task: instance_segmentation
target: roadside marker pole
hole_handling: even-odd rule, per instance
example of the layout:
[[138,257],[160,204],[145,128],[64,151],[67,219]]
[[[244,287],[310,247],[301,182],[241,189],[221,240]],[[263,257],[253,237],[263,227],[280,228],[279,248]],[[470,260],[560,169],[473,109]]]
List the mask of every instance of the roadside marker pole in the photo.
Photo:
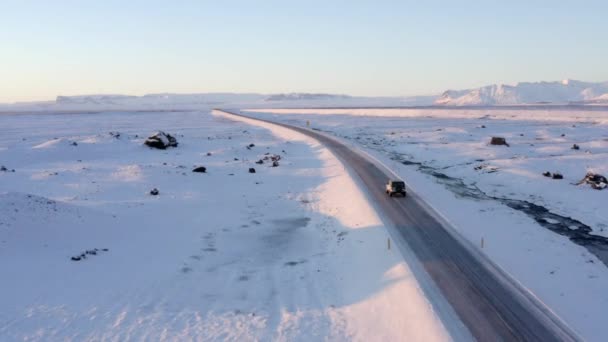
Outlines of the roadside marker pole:
[[484,242],[485,242],[483,237],[481,237],[481,247],[483,250],[484,246]]
[[387,238],[387,242],[388,250],[392,249],[391,248],[391,243],[390,238]]

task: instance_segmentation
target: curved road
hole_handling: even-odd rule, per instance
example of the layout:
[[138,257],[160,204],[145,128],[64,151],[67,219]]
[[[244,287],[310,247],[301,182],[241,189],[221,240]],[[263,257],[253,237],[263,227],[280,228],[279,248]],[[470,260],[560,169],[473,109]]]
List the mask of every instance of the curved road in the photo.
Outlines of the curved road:
[[313,130],[229,112],[218,110],[224,113],[273,124],[294,130],[318,140],[328,148],[357,174],[374,204],[393,229],[391,235],[402,243],[406,243],[416,255],[425,270],[459,317],[469,330],[473,337],[480,341],[574,341],[581,340],[562,321],[524,289],[517,285],[514,281],[468,243],[454,233],[452,228],[437,213],[408,188],[408,198],[389,198],[384,191],[384,184],[391,176],[391,172],[372,160],[353,150],[336,139]]

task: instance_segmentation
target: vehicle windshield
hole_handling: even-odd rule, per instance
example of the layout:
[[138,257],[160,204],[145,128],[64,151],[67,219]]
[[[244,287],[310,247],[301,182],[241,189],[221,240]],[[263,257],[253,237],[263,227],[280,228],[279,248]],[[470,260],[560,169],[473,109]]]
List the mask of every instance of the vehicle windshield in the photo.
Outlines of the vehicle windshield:
[[392,186],[395,188],[403,188],[405,186],[404,182],[392,182]]

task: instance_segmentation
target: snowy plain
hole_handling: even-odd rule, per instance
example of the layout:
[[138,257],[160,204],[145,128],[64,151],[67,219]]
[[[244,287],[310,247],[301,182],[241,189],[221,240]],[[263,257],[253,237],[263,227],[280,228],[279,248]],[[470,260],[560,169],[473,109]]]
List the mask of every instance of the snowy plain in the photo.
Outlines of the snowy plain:
[[[459,232],[561,317],[586,340],[603,341],[608,334],[608,328],[604,323],[605,309],[608,304],[608,216],[605,209],[607,191],[592,190],[588,185],[574,185],[589,171],[608,175],[608,110],[599,108],[522,108],[515,109],[488,108],[466,109],[265,109],[241,110],[245,114],[300,126],[306,126],[332,134],[353,146],[365,150],[397,172],[415,190],[450,221]],[[505,137],[510,146],[493,146],[489,144],[491,136]],[[545,171],[562,173],[565,179],[557,180],[542,176]],[[579,145],[579,150],[572,150],[573,143]]]
[[[310,139],[289,131],[254,126],[213,115],[209,111],[169,112],[119,112],[68,114],[57,113],[0,115],[0,163],[8,170],[0,172],[0,272],[4,275],[0,295],[0,334],[2,341],[95,340],[366,340],[408,340],[449,341],[452,330],[441,320],[410,267],[396,249],[387,249],[387,231],[343,165],[327,149]],[[146,136],[160,129],[177,136],[179,147],[157,151],[142,145]],[[254,163],[268,154],[281,156],[279,167]],[[70,259],[88,251],[94,251],[78,262]],[[206,166],[207,173],[192,173],[193,167]],[[148,193],[153,187],[161,192],[157,197]],[[247,172],[253,166],[257,173]]]

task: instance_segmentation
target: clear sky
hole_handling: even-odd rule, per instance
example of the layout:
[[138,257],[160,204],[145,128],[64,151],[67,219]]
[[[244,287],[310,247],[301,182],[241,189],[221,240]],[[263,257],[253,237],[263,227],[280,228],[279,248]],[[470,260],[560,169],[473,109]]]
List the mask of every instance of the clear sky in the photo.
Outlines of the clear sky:
[[608,81],[608,1],[505,1],[353,1],[288,1],[175,0],[171,1],[87,0],[1,0],[0,8],[0,102],[53,99],[57,95],[101,93],[143,94],[157,92],[191,93],[196,92],[323,92],[389,96],[433,94],[448,89],[470,88],[495,83],[515,83],[519,81],[559,80],[567,78],[594,81]]

